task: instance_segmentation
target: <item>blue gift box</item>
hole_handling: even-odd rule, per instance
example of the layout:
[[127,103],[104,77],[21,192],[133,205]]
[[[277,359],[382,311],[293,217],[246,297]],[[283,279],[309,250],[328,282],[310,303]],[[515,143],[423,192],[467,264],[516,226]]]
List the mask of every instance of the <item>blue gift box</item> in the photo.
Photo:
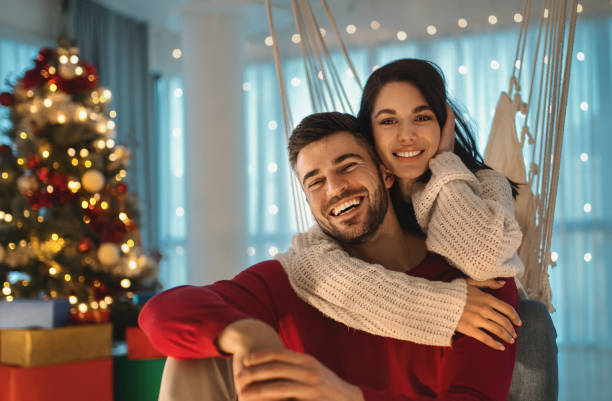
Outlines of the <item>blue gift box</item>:
[[37,300],[27,299],[18,299],[11,302],[0,302],[0,329],[17,328],[53,328],[68,325],[70,318],[70,305],[68,299]]

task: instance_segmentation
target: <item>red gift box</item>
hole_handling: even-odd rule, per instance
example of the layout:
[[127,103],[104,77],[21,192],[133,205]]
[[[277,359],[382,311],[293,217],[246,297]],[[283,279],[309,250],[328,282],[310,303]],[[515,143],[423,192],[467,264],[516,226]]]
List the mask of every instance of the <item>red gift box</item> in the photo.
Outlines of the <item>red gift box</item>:
[[47,401],[51,400],[72,401],[113,401],[113,384],[112,377],[113,371],[111,358],[97,360],[27,368],[5,365],[0,365],[0,401]]
[[142,330],[138,327],[126,327],[126,341],[129,360],[156,359],[165,358],[166,356],[157,351],[151,344]]

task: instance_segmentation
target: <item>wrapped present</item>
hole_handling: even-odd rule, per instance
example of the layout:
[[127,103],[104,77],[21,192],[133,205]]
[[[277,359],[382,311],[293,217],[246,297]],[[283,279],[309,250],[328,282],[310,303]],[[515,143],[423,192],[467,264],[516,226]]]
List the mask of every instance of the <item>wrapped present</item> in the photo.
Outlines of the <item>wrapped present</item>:
[[98,324],[96,325],[83,325],[69,326],[52,329],[8,329],[0,330],[0,363],[28,367],[66,363],[111,357],[112,335],[112,324]]
[[114,401],[150,401],[158,399],[159,392],[162,374],[165,363],[165,359],[130,360],[125,356],[114,357],[113,367],[114,373]]
[[11,328],[29,328],[33,327],[46,328],[52,328],[68,325],[70,317],[70,305],[68,299],[35,300],[29,299],[18,299],[11,302],[0,302],[0,329]]
[[105,358],[96,360],[38,367],[20,367],[0,365],[0,401],[47,401],[51,400],[72,401],[113,401],[112,358]]
[[132,360],[153,359],[165,358],[165,356],[159,352],[153,347],[144,333],[139,327],[126,327],[126,339],[128,358]]

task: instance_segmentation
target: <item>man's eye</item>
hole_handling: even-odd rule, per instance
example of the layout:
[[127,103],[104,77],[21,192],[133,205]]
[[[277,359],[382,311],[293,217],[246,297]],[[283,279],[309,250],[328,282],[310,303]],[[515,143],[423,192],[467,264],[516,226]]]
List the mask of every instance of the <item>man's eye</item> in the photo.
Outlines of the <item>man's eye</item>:
[[348,172],[353,170],[353,168],[358,164],[353,162],[354,163],[349,163],[343,166],[342,169],[343,172]]
[[314,180],[309,183],[308,186],[309,189],[316,189],[322,182],[321,178],[316,180]]

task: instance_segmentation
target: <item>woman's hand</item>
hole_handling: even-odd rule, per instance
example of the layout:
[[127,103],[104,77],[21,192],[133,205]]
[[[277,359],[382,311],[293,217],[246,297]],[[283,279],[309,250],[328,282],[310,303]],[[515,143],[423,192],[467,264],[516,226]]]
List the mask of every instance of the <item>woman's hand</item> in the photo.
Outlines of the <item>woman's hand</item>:
[[502,351],[506,348],[502,344],[492,338],[486,331],[509,343],[514,343],[517,335],[513,325],[520,326],[522,323],[517,313],[512,306],[487,293],[484,292],[477,287],[483,288],[498,289],[503,287],[505,282],[496,280],[476,281],[471,279],[467,279],[467,297],[465,306],[457,327],[457,332],[464,334],[477,340],[494,349]]
[[455,116],[453,110],[447,102],[446,106],[447,114],[447,118],[445,123],[441,130],[440,143],[436,155],[444,152],[454,152],[455,134]]
[[242,358],[243,368],[235,377],[236,390],[240,401],[296,400],[305,401],[364,401],[363,394],[359,388],[343,380],[312,356],[287,350],[270,350],[251,353]]

